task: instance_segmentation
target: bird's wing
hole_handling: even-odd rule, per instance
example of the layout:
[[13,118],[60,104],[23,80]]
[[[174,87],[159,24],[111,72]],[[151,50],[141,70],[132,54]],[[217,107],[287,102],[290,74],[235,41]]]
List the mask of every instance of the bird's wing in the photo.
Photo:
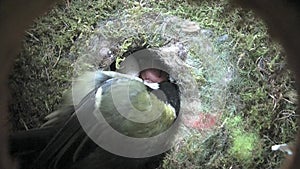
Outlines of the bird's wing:
[[[75,101],[76,106],[71,105],[63,107],[63,108],[54,112],[47,116],[48,122],[45,123],[45,126],[58,125],[62,127],[58,131],[39,155],[34,162],[35,166],[45,167],[50,168],[59,168],[59,165],[64,161],[70,161],[74,162],[86,154],[90,153],[97,145],[91,142],[87,135],[83,129],[77,115],[79,114],[91,118],[85,119],[89,122],[85,123],[91,126],[84,126],[92,131],[94,127],[105,131],[105,128],[99,124],[91,117],[95,117],[91,113],[95,112],[95,103],[97,90],[100,89],[105,90],[109,85],[116,84],[119,79],[125,79],[129,80],[140,81],[140,80],[134,77],[114,72],[106,71],[98,71],[96,72],[88,72],[81,76],[76,79],[73,88],[73,104]],[[116,117],[115,121],[119,121]],[[68,164],[62,164],[65,166]]]
[[[57,168],[57,166],[61,161],[63,159],[68,156],[73,156],[77,150],[73,151],[73,152],[69,150],[73,146],[82,144],[86,138],[87,137],[81,126],[75,113],[72,113],[68,120],[64,124],[62,127],[49,142],[48,144],[40,154],[35,161],[35,165],[44,167],[46,166],[49,168]],[[94,111],[94,106],[95,90],[93,90],[85,96],[79,104],[75,110],[79,113],[86,113]]]

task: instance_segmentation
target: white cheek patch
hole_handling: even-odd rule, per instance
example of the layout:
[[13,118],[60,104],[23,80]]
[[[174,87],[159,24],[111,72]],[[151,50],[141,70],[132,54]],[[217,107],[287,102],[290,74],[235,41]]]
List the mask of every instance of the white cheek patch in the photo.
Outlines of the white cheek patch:
[[101,87],[99,88],[98,89],[95,96],[95,107],[98,108],[100,107],[102,98],[102,88]]
[[169,104],[166,105],[172,110],[172,111],[175,118],[177,117],[176,112],[173,106]]
[[152,89],[156,90],[159,89],[159,83],[155,83],[144,81],[143,82],[144,84]]
[[[113,78],[127,78],[132,80],[136,80],[141,82],[144,81],[140,78],[136,76],[125,74],[120,73],[111,71],[102,71],[102,73]],[[137,75],[139,74],[134,74]]]

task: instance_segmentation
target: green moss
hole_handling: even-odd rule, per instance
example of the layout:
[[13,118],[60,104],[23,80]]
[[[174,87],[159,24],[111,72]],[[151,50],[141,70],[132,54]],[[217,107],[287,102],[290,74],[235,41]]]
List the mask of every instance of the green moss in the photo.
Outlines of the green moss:
[[235,130],[237,131],[233,131],[233,142],[231,147],[229,150],[230,156],[234,158],[238,159],[238,161],[249,163],[255,158],[252,156],[260,156],[259,149],[257,142],[257,136],[253,133],[248,133],[244,131]]
[[248,164],[252,162],[255,158],[260,156],[262,151],[259,142],[259,138],[256,133],[250,131],[246,131],[244,123],[246,123],[240,116],[236,116],[226,122],[231,138],[231,143],[228,152],[229,150],[229,156],[234,159],[236,159],[241,163],[246,163]]
[[73,2],[68,6],[65,4],[59,4],[42,17],[38,18],[32,26],[26,31],[22,49],[15,63],[13,72],[10,77],[10,86],[11,93],[14,98],[11,102],[9,108],[12,113],[11,117],[13,125],[13,129],[25,129],[37,127],[43,122],[46,115],[58,108],[62,101],[62,95],[70,86],[73,73],[73,61],[79,56],[74,56],[70,55],[70,51],[75,44],[83,35],[88,36],[92,34],[95,26],[101,20],[107,18],[115,8],[121,4],[117,1],[86,1],[78,0]]
[[[205,136],[196,131],[187,136],[183,141],[166,156],[162,168],[278,168],[284,156],[278,152],[271,152],[270,147],[276,143],[285,143],[292,142],[298,127],[295,115],[297,95],[295,91],[295,80],[293,74],[286,70],[285,53],[281,47],[269,37],[265,24],[255,15],[251,12],[231,7],[227,0],[198,1],[172,0],[159,1],[153,0],[146,0],[142,2],[117,0],[110,1],[106,0],[100,1],[72,0],[69,7],[64,4],[58,5],[45,16],[37,19],[34,25],[26,31],[22,50],[16,60],[14,71],[10,79],[10,88],[14,99],[10,106],[15,130],[38,127],[43,121],[44,116],[56,109],[62,101],[61,97],[70,85],[74,67],[74,62],[80,55],[85,56],[86,52],[73,55],[80,46],[77,42],[89,43],[85,39],[93,34],[101,33],[107,37],[113,36],[121,42],[117,46],[117,61],[121,60],[123,56],[139,48],[162,46],[171,39],[166,39],[158,32],[147,32],[144,27],[124,18],[123,22],[128,22],[130,26],[122,29],[103,29],[108,31],[95,32],[96,27],[101,23],[107,23],[106,26],[115,26],[107,21],[127,14],[133,16],[133,21],[141,20],[144,13],[153,12],[170,14],[194,21],[199,25],[202,30],[212,33],[208,37],[210,44],[202,44],[211,47],[211,51],[205,52],[206,48],[196,48],[197,45],[191,45],[189,50],[195,69],[191,69],[198,83],[201,102],[201,111],[211,113],[220,112],[227,121],[225,127],[221,127]],[[223,35],[227,35],[228,39],[222,42],[218,39]],[[157,30],[158,28],[152,26],[149,30]],[[194,37],[194,43],[201,43]],[[167,27],[169,31],[173,27]],[[133,30],[129,28],[135,26]]]
[[243,122],[242,117],[238,116],[236,116],[230,119],[227,119],[226,124],[229,129],[233,130],[240,127],[243,127]]

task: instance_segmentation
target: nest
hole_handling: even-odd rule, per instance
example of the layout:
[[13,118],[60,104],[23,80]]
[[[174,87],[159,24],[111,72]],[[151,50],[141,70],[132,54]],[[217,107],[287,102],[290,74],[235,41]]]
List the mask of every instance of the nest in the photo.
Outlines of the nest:
[[107,21],[101,22],[92,37],[82,38],[71,52],[71,56],[76,59],[74,72],[75,76],[87,70],[111,70],[134,75],[143,70],[149,68],[155,68],[166,71],[176,83],[181,91],[181,111],[185,114],[193,114],[197,108],[201,103],[199,99],[198,85],[194,77],[191,73],[191,66],[185,63],[191,54],[206,56],[212,54],[212,48],[209,42],[201,32],[199,27],[196,23],[173,16],[165,15],[154,13],[147,13],[140,15],[119,15],[118,18],[112,18]]
[[[168,73],[171,78],[179,87],[181,94],[181,104],[180,115],[192,115],[199,112],[199,108],[201,104],[199,97],[199,85],[195,78],[195,74],[191,74],[193,68],[187,64],[190,58],[200,56],[205,57],[212,54],[212,46],[195,22],[188,21],[174,16],[150,12],[137,15],[119,14],[104,21],[100,21],[92,36],[87,36],[81,35],[76,42],[71,48],[69,54],[65,60],[71,62],[67,64],[66,71],[60,71],[59,74],[68,74],[67,78],[71,74],[69,70],[73,68],[73,77],[77,77],[81,74],[87,71],[104,70],[110,70],[130,74],[136,74],[143,69],[152,68],[157,68],[163,70]],[[53,106],[46,112],[40,107],[35,108],[36,111],[27,110],[39,118],[33,121],[25,118],[25,125],[29,123],[29,128],[40,126],[45,115],[57,108]],[[65,87],[71,84],[60,84],[58,85],[48,85],[47,90],[61,91],[60,86]],[[19,109],[26,112],[27,109],[21,106],[27,104],[21,104],[15,112],[17,117]],[[32,105],[41,105],[38,101],[33,100]],[[51,92],[55,96],[46,96],[50,98],[58,97],[56,93]],[[55,83],[55,77],[50,81]],[[39,83],[39,81],[32,81],[32,83]],[[19,104],[15,103],[12,107]],[[69,81],[63,83],[71,83]],[[197,67],[198,65],[191,65]]]

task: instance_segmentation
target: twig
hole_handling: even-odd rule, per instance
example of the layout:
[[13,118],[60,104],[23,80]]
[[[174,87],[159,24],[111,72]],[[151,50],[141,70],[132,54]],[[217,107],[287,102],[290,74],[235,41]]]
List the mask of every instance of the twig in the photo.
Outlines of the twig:
[[38,41],[40,41],[38,38],[31,33],[27,31],[24,32],[27,34],[35,40]]
[[23,125],[25,129],[25,130],[29,130],[29,129],[24,120],[21,118],[20,121]]
[[54,69],[57,65],[61,57],[61,53],[62,49],[60,48],[57,59],[54,65],[53,66]]

